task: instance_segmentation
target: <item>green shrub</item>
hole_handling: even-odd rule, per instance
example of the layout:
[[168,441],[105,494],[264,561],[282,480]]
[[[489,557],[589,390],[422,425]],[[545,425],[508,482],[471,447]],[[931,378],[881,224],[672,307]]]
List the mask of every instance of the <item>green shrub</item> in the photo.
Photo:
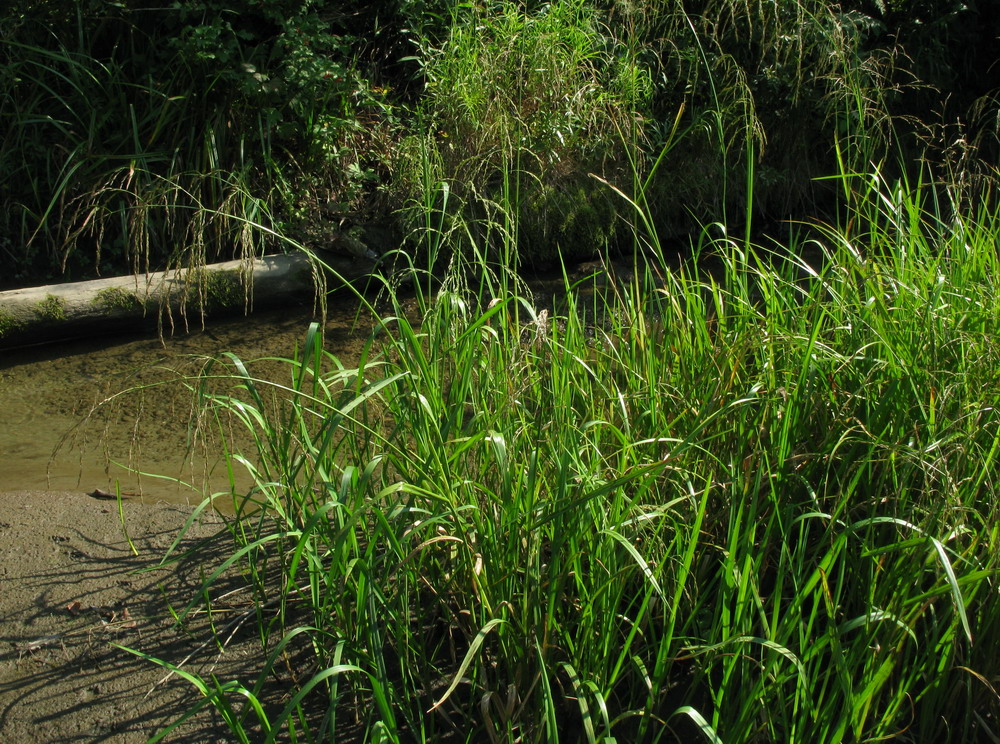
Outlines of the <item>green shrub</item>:
[[[405,0],[385,6],[327,0],[181,0],[168,6],[95,0],[87,4],[17,1],[0,14],[0,105],[2,109],[0,230],[10,242],[11,274],[18,282],[184,267],[277,249],[285,236],[315,247],[330,247],[344,230],[396,223],[420,245],[423,208],[446,181],[454,216],[479,237],[489,236],[495,255],[516,247],[526,261],[552,258],[554,238],[569,230],[561,246],[585,255],[611,241],[631,248],[631,237],[610,227],[616,207],[591,173],[636,195],[641,188],[658,231],[676,237],[711,221],[752,234],[754,221],[830,213],[834,203],[829,174],[885,162],[908,169],[925,155],[968,184],[991,179],[999,140],[995,124],[1000,70],[990,64],[999,21],[988,3],[797,0],[779,3],[556,0],[552,2]],[[492,224],[498,209],[524,218],[517,226]],[[564,218],[579,213],[587,227],[574,232]]]

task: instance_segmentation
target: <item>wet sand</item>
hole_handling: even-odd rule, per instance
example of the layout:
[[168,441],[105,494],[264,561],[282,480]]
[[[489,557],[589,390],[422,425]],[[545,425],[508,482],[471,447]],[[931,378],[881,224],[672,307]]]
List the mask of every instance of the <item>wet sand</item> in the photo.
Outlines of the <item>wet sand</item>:
[[[211,638],[203,615],[194,618],[182,632],[173,622],[166,603],[182,608],[192,597],[202,559],[188,561],[171,569],[137,573],[156,565],[191,512],[177,505],[123,501],[125,524],[138,555],[133,554],[119,518],[117,502],[96,499],[79,492],[19,491],[0,493],[0,742],[105,742],[121,744],[142,743],[201,698],[191,683],[174,676],[164,681],[164,669],[113,646],[120,643],[177,664],[195,652],[184,668],[206,674],[212,668],[224,678],[245,677],[261,653],[251,631],[236,639],[222,656],[211,641],[198,651],[199,644]],[[166,740],[213,742],[229,740],[216,715],[204,711]],[[192,532],[187,542],[220,532],[222,520],[209,514]],[[210,553],[203,560],[213,563]]]

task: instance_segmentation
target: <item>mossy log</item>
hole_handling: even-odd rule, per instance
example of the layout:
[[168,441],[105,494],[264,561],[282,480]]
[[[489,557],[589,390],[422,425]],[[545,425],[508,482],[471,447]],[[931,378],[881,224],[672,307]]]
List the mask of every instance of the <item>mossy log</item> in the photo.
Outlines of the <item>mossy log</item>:
[[[321,266],[313,257],[300,253],[265,257],[248,261],[230,261],[202,267],[44,286],[0,292],[0,349],[120,331],[130,327],[155,326],[168,333],[203,323],[206,316],[237,312],[242,313],[278,303],[312,303],[325,282]],[[337,278],[351,280],[368,273],[372,267],[349,261],[335,267]]]

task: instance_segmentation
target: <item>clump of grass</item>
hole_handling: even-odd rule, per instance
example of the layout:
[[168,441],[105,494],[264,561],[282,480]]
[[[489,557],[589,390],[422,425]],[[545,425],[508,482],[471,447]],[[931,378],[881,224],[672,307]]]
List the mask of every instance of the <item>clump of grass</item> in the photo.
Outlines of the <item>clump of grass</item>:
[[5,199],[0,219],[12,241],[10,279],[69,278],[199,267],[214,260],[248,259],[278,247],[277,232],[304,233],[331,222],[322,207],[340,200],[354,209],[372,176],[368,161],[375,146],[378,116],[369,109],[382,100],[353,71],[351,44],[341,36],[341,13],[328,14],[310,2],[294,2],[288,7],[249,4],[241,11],[242,27],[234,29],[222,9],[206,22],[197,3],[180,2],[170,7],[138,9],[102,4],[70,13],[29,4],[1,13],[9,32],[1,45],[4,129],[0,144]]
[[[253,452],[226,452],[229,468],[246,468],[257,485],[235,496],[234,555],[205,579],[204,598],[224,569],[240,564],[251,587],[265,661],[253,683],[192,681],[241,738],[336,737],[350,724],[383,741],[541,741],[853,741],[899,738],[963,741],[994,736],[998,701],[987,682],[997,671],[987,651],[1000,641],[993,581],[997,568],[996,489],[1000,431],[994,383],[999,361],[995,236],[1000,213],[948,217],[936,211],[931,187],[844,176],[843,184],[856,197],[845,225],[822,224],[813,237],[765,247],[702,233],[690,262],[670,267],[650,230],[633,279],[600,286],[567,282],[563,299],[546,309],[505,281],[471,286],[459,260],[432,294],[419,282],[416,315],[395,293],[356,366],[324,352],[318,328],[311,328],[284,381],[257,377],[253,364],[227,354],[191,383],[206,415],[223,433],[240,424],[256,443]],[[265,707],[272,672],[283,659],[293,659],[300,677],[283,706]]]
[[53,295],[47,295],[44,299],[35,304],[34,311],[39,318],[51,321],[63,321],[67,319],[65,304],[62,299]]
[[20,329],[22,324],[17,317],[7,311],[0,309],[0,339],[4,338],[7,335]]
[[130,310],[141,307],[143,303],[140,300],[134,293],[119,287],[108,287],[96,293],[93,299],[93,303],[108,311]]
[[[119,60],[90,57],[87,45],[98,43],[82,19],[75,40],[46,38],[36,45],[11,41],[4,50],[11,59],[7,112],[12,124],[5,135],[3,156],[12,199],[3,218],[17,233],[22,250],[14,256],[22,274],[77,276],[105,271],[138,273],[204,261],[204,256],[260,253],[263,237],[245,229],[247,219],[260,224],[263,212],[246,170],[230,164],[209,111],[180,103],[189,96],[169,97],[162,89],[183,85],[184,65],[173,67],[174,79],[158,82],[139,76]],[[136,39],[141,33],[118,20],[126,37]],[[171,130],[177,138],[167,147],[160,139]],[[46,143],[56,135],[65,146],[51,149]],[[176,128],[182,120],[199,123],[189,130]],[[245,220],[238,229],[230,217]],[[175,253],[173,245],[185,245],[187,249]],[[211,87],[202,93],[211,101]]]

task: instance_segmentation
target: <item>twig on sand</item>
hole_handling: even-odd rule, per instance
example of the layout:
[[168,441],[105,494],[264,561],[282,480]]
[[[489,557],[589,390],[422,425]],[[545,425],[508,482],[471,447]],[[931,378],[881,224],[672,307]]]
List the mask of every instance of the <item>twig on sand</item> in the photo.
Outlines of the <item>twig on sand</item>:
[[100,500],[118,500],[118,498],[127,498],[142,495],[136,492],[121,492],[118,494],[102,490],[103,489],[95,489],[95,490],[86,494],[92,498]]
[[43,636],[16,646],[20,658],[41,649],[56,646],[62,646],[65,650],[65,641],[75,636],[91,634],[98,626],[107,631],[133,630],[138,628],[138,620],[131,615],[125,607],[120,610],[94,607],[89,609],[94,610],[100,614],[107,614],[107,618],[100,616],[100,626],[92,625],[60,633]]
[[58,645],[62,646],[65,635],[60,633],[46,636],[21,644],[16,647],[19,653],[19,658],[23,658],[25,653],[30,653],[37,650]]

